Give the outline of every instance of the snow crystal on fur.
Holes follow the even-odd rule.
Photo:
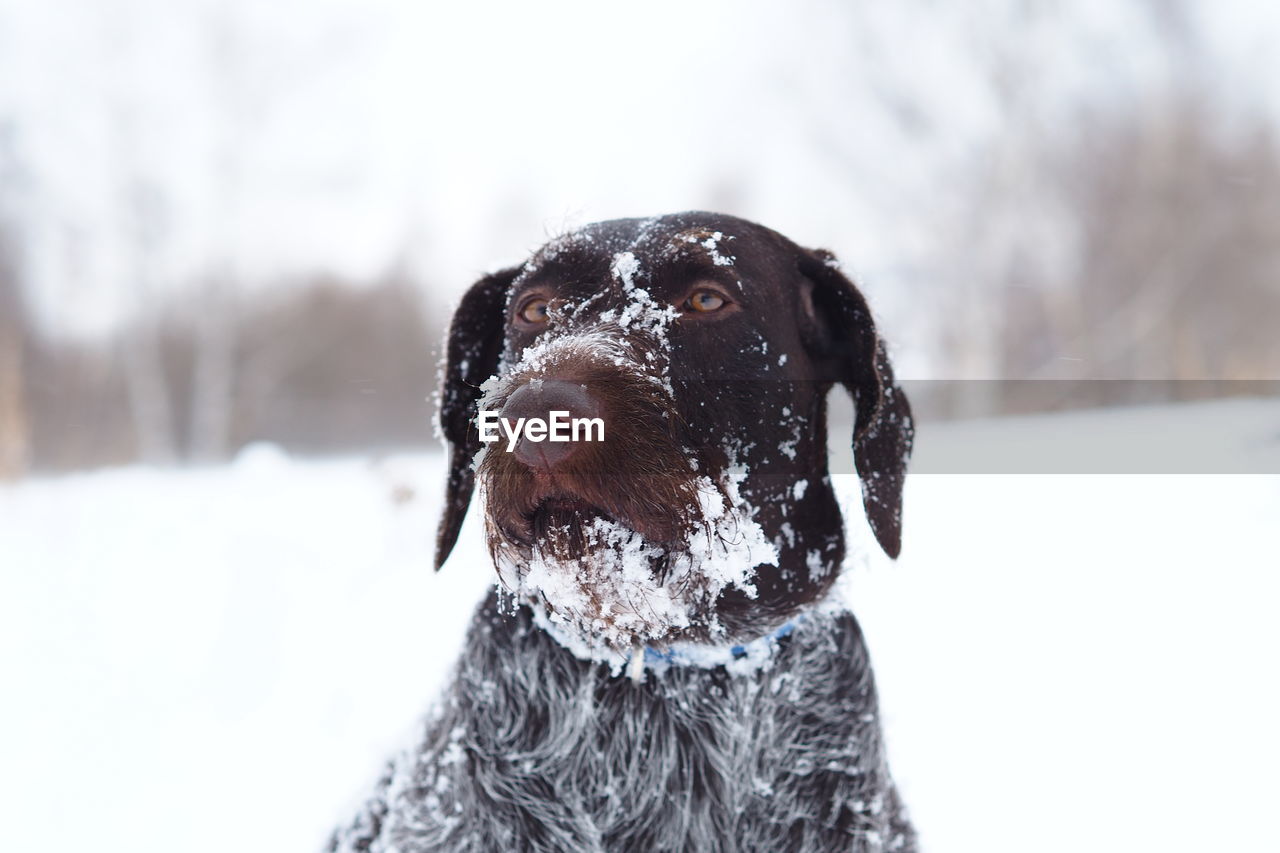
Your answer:
[[[887,767],[871,670],[862,636],[851,614],[843,610],[812,609],[801,628],[777,643],[772,664],[732,678],[719,668],[676,667],[640,683],[612,677],[607,667],[577,659],[536,624],[529,607],[502,614],[492,595],[476,615],[453,681],[419,745],[392,762],[359,816],[331,840],[330,853],[422,853],[445,850],[461,853],[583,851],[697,850],[701,853],[772,853],[790,851],[914,852],[915,840]]]
[[[778,553],[737,491],[745,470],[739,466],[731,469],[720,490],[707,476],[698,477],[699,523],[692,526],[682,549],[667,549],[648,544],[640,534],[612,520],[597,518],[587,528],[591,554],[577,560],[561,560],[536,549],[526,565],[514,565],[500,558],[499,576],[510,591],[522,600],[546,603],[548,619],[574,638],[573,651],[583,657],[617,664],[620,650],[659,641],[700,621],[710,622],[714,602],[725,589],[733,586],[754,596],[752,580],[759,565],[777,565]],[[665,555],[665,565],[660,577],[657,569]],[[714,635],[719,626],[710,624]]]

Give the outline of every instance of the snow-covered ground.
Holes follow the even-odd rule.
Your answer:
[[[300,463],[259,447],[228,468],[166,472],[130,469],[30,481],[0,490],[0,804],[5,851],[312,851],[363,794],[386,755],[410,738],[450,663],[473,606],[490,581],[473,515],[445,571],[432,573],[429,553],[443,485],[441,455]],[[846,591],[869,636],[881,689],[893,765],[929,851],[1273,851],[1279,849],[1280,697],[1275,659],[1280,647],[1280,475],[914,475],[908,485],[904,555],[896,565],[874,554],[853,564]],[[1074,428],[1109,433],[1134,422],[1132,412],[1073,416]],[[1057,429],[1059,418],[989,425],[990,434],[1026,437]],[[922,429],[921,444],[945,440],[971,425]],[[856,480],[838,477],[847,508],[855,508]],[[1275,406],[1270,455],[1280,441],[1280,403]]]

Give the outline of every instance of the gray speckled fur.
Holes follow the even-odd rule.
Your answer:
[[[503,610],[493,594],[477,612],[456,669],[421,742],[392,765],[352,825],[334,834],[330,851],[622,851],[914,851],[916,842],[886,767],[874,686],[864,641],[852,615],[825,607],[845,552],[841,516],[826,470],[826,394],[838,383],[856,400],[852,444],[871,532],[891,558],[900,548],[902,486],[913,435],[909,402],[897,385],[865,300],[827,252],[806,249],[757,224],[718,214],[690,212],[596,223],[552,243],[527,264],[484,277],[468,291],[451,322],[440,421],[452,449],[444,514],[438,539],[437,568],[451,553],[478,479],[485,483],[489,542],[527,550],[546,501],[565,493],[620,523],[661,530],[671,510],[692,508],[679,489],[658,489],[688,479],[687,458],[722,483],[731,460],[747,474],[739,486],[744,505],[778,552],[776,561],[756,561],[751,593],[732,585],[720,591],[712,617],[734,643],[748,643],[792,623],[763,668],[674,666],[638,682],[576,656],[535,623],[527,606]],[[511,383],[539,377],[591,381],[617,443],[599,455],[576,451],[607,468],[565,464],[550,484],[500,455],[476,472],[470,466],[482,447],[472,421],[486,384],[494,375]],[[599,328],[635,345],[621,364],[589,352],[517,377],[521,355],[566,335],[586,335]],[[637,333],[636,320],[651,309],[670,316],[701,281],[736,307],[714,319],[663,322],[661,335]],[[520,292],[549,300],[547,326],[515,320]],[[623,401],[645,401],[658,384],[670,395],[670,411],[660,399],[632,411]],[[661,439],[675,425],[678,443]],[[523,513],[504,522],[494,512]]]
[[[374,794],[350,827],[334,834],[329,851],[729,851],[914,851],[915,839],[887,770],[872,674],[861,632],[851,613],[814,613],[781,644],[769,666],[747,674],[680,666],[638,682],[611,674],[607,665],[577,659],[534,624],[527,607],[505,614],[492,594],[478,609],[455,674],[419,746],[391,764]]]

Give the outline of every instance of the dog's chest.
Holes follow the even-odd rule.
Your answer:
[[[825,621],[822,636],[812,631],[785,644],[771,664],[752,673],[676,668],[638,683],[572,657],[525,617],[499,617],[481,612],[473,628],[454,683],[409,773],[402,767],[388,793],[397,827],[387,827],[402,849],[686,850],[889,849],[897,806],[884,767],[874,693],[860,638],[850,616]]]

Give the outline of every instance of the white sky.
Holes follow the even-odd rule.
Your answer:
[[[253,285],[319,269],[367,279],[401,262],[445,300],[486,269],[516,260],[554,231],[597,219],[709,206],[757,219],[805,243],[835,248],[891,314],[920,295],[917,265],[938,238],[936,229],[967,164],[1006,129],[983,57],[1011,56],[1034,108],[1047,121],[1065,121],[1061,108],[1084,96],[1140,100],[1153,95],[1170,71],[1152,48],[1141,5],[1090,1],[1020,17],[1013,0],[958,5],[726,2],[428,4],[414,0],[280,0],[273,2],[187,0],[0,0],[0,112],[19,166],[2,203],[20,230],[41,313],[57,329],[99,331],[164,287],[180,287],[222,268]],[[1208,53],[1203,75],[1242,105],[1277,102],[1276,15],[1251,2],[1199,6]],[[139,262],[139,209],[152,247]]]

